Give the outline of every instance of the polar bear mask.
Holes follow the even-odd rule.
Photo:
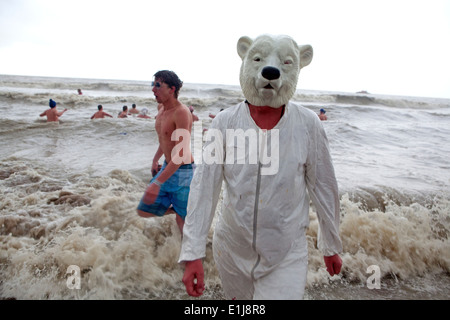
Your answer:
[[[299,75],[301,68],[309,65],[312,60],[313,54],[313,48],[309,45],[305,45],[299,46],[291,37],[284,35],[279,36],[267,35],[262,35],[253,40],[245,35],[238,40],[237,47],[238,53],[242,60],[240,72],[240,83],[244,96],[250,104],[257,106],[269,106],[275,108],[283,107],[289,101],[295,93]]]

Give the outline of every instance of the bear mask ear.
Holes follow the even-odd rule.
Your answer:
[[[253,41],[250,37],[246,36],[242,36],[238,41],[237,46],[237,51],[242,60],[243,60],[246,54],[253,42]]]
[[[302,68],[310,64],[312,60],[313,56],[313,49],[311,45],[301,45],[303,46],[299,46],[300,52],[300,68]]]

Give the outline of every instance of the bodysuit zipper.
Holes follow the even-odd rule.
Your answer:
[[[257,179],[254,210],[253,229],[253,237],[252,248],[256,253],[256,245],[257,227],[258,213],[259,199],[261,180],[261,171],[262,165],[261,158],[265,152],[264,148],[266,144],[266,130],[263,130],[263,134],[258,136],[263,139],[260,139],[259,150],[260,150],[258,160],[258,166]],[[254,272],[256,268],[260,262],[260,255],[258,254],[256,263],[252,269],[251,274],[253,280],[255,280],[254,276]]]

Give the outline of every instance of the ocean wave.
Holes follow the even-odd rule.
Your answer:
[[[116,80],[94,79],[60,78],[36,77],[5,75],[0,75],[0,87],[3,87],[2,99],[21,99],[33,103],[38,102],[45,103],[46,99],[59,91],[65,93],[57,98],[70,105],[97,103],[93,101],[105,101],[102,103],[129,102],[135,101],[141,104],[152,103],[146,99],[153,99],[151,81]],[[405,109],[437,109],[450,107],[450,99],[421,97],[410,97],[362,93],[330,92],[298,89],[294,95],[293,100],[301,103],[346,105],[367,106],[381,106]],[[192,102],[200,107],[204,105],[200,99],[213,99],[216,103],[225,98],[227,106],[236,104],[244,99],[241,88],[235,85],[194,84],[185,83],[180,93],[180,99],[185,99],[189,104],[190,99],[199,99]],[[46,92],[36,93],[39,97],[33,97],[33,94],[14,94],[7,89],[16,90],[21,87],[25,90],[47,90]],[[93,97],[78,96],[77,89],[83,89],[88,95],[92,93]]]
[[[111,96],[101,95],[97,96],[79,95],[70,93],[52,92],[33,93],[17,92],[10,92],[0,91],[0,100],[4,103],[13,103],[17,102],[30,104],[33,105],[39,105],[48,107],[48,102],[50,98],[56,101],[59,107],[76,108],[91,106],[97,106],[98,104],[107,105],[129,105],[129,109],[133,103],[140,106],[155,107],[156,109],[157,104],[153,97],[131,96],[132,95],[124,96]]]
[[[344,105],[384,107],[403,109],[431,109],[450,108],[450,99],[438,98],[414,97],[395,96],[349,93],[345,93],[313,91],[297,90],[296,94],[294,95],[293,100],[300,102],[317,104],[332,105]]]
[[[55,100],[60,108],[84,108],[88,106],[96,106],[101,103],[104,107],[112,104],[116,109],[126,104],[130,109],[132,104],[136,104],[138,108],[145,106],[149,108],[157,108],[157,103],[153,96],[153,92],[145,95],[120,95],[115,91],[116,95],[86,95],[79,95],[72,93],[60,92],[52,91],[36,93],[9,91],[0,90],[0,103],[8,104],[19,103],[33,105],[39,105],[47,107],[49,99]],[[206,108],[211,107],[220,109],[235,105],[243,100],[239,95],[231,95],[230,97],[218,96],[213,96],[207,97],[190,95],[192,96],[180,96],[179,100],[184,104],[198,108]]]
[[[1,297],[14,297],[20,299],[66,299],[72,297],[73,291],[64,288],[66,269],[74,264],[82,270],[83,285],[78,293],[83,299],[132,299],[145,298],[188,299],[181,284],[182,270],[177,263],[181,238],[173,217],[146,219],[138,217],[135,210],[146,184],[126,170],[116,169],[104,176],[68,175],[69,184],[33,163],[16,158],[11,158],[1,162],[0,171],[0,244],[3,253],[0,272],[2,279]],[[433,204],[427,206],[414,201],[408,204],[387,203],[383,210],[369,210],[344,193],[341,197],[341,224],[340,231],[344,249],[341,255],[344,265],[338,281],[346,287],[352,284],[365,285],[367,278],[367,267],[374,265],[380,268],[383,281],[394,278],[400,281],[429,274],[445,274],[450,272],[449,242],[450,230],[449,212],[450,204],[448,196],[435,198]],[[310,225],[307,232],[309,256],[308,290],[329,285],[330,281],[323,264],[323,257],[317,246],[318,221],[313,206],[310,210]],[[207,253],[204,260],[207,288],[205,299],[213,297],[223,299],[219,277],[212,256],[211,245],[215,221],[207,240]],[[38,290],[45,284],[46,291]]]
[[[127,81],[117,80],[95,79],[62,78],[54,77],[36,77],[24,76],[4,75],[0,75],[0,87],[23,88],[33,89],[37,88],[53,90],[58,89],[71,90],[78,94],[77,90],[110,91],[147,91],[151,92],[151,82],[143,81]]]

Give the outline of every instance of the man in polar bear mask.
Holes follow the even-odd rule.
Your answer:
[[[338,188],[325,132],[316,114],[310,110],[289,101],[295,93],[300,70],[312,61],[313,51],[310,45],[299,46],[290,36],[261,35],[254,40],[248,37],[241,37],[237,44],[237,52],[242,59],[240,82],[246,100],[219,113],[211,123],[203,150],[203,163],[199,165],[192,180],[179,263],[185,263],[184,283],[190,296],[200,296],[204,289],[202,257],[204,259],[207,238],[223,184],[223,205],[214,230],[213,253],[225,294],[230,299],[302,299],[306,282],[308,256],[306,230],[309,224],[309,200],[313,200],[319,221],[318,246],[323,253],[328,272],[332,275],[340,272],[342,261],[338,254],[343,250],[339,234],[339,205]]]

